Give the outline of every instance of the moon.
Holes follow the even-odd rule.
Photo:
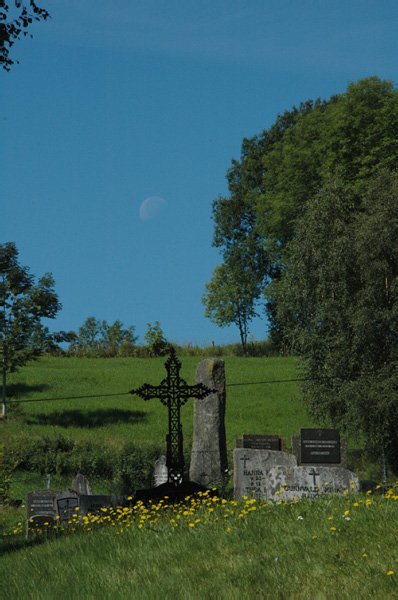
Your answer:
[[[150,196],[143,201],[140,207],[139,212],[141,220],[145,222],[154,218],[164,211],[167,206],[167,202],[163,198],[159,196]]]

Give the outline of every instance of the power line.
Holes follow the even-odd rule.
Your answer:
[[[291,382],[307,381],[311,379],[305,378],[297,378],[299,379],[280,380],[264,381],[256,382],[234,383],[226,384],[226,387],[237,386],[257,385],[262,384],[284,383]]]
[[[39,402],[46,401],[64,400],[81,399],[117,396],[127,395],[131,392],[121,392],[123,393],[102,394],[79,396],[62,397],[50,398],[29,399],[23,400],[12,400],[11,403]]]
[[[329,380],[334,379],[345,379],[344,377],[334,376],[325,376],[321,378],[301,378],[282,380],[277,380],[253,382],[230,383],[226,385],[226,387],[255,385],[274,384],[296,382]],[[21,400],[11,400],[11,403],[41,402],[48,401],[82,399],[121,396],[130,394],[132,392],[123,392],[119,393],[87,395],[63,397],[31,399]],[[376,373],[359,373],[358,376],[372,376]]]

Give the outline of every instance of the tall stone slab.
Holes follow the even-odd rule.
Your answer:
[[[223,359],[209,358],[200,362],[197,368],[195,378],[195,384],[202,383],[209,388],[216,391],[203,399],[194,399],[194,421],[193,442],[189,475],[191,480],[205,486],[216,485],[224,479],[228,469],[225,430],[225,409],[226,403],[225,380],[225,365]]]

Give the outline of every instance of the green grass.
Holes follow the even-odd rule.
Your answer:
[[[214,598],[244,598],[261,597],[284,598],[397,597],[397,560],[398,512],[396,491],[393,497],[353,495],[269,506],[262,502],[223,500],[220,505],[199,504],[173,508],[155,507],[147,512],[139,510],[113,514],[100,522],[89,519],[84,526],[75,518],[66,532],[60,531],[52,537],[25,538],[26,507],[15,508],[6,506],[1,514],[4,550],[2,583],[8,598]],[[33,466],[29,471],[14,471],[9,496],[25,500],[28,490],[45,488],[45,473],[51,471],[51,488],[61,489],[71,484],[71,473],[66,468],[54,468],[64,446],[63,460],[73,459],[67,447],[72,447],[75,458],[89,464],[94,457],[121,462],[117,469],[145,471],[156,453],[165,452],[165,435],[167,431],[167,410],[158,400],[147,402],[129,395],[115,397],[12,404],[12,399],[25,399],[124,392],[146,383],[157,385],[165,376],[164,359],[72,359],[46,357],[35,363],[31,363],[9,378],[11,397],[9,418],[1,424],[9,459],[26,447]],[[245,433],[277,433],[289,443],[290,435],[313,424],[299,400],[297,383],[227,387],[226,416],[227,447],[231,458],[235,438]],[[249,358],[225,357],[227,384],[234,383],[293,379],[297,376],[294,358]],[[183,407],[182,416],[187,461],[192,439],[193,405],[191,400]],[[89,477],[94,493],[116,492],[121,478]],[[199,358],[182,356],[182,377],[192,385]],[[146,453],[147,462],[140,464],[137,452]],[[130,462],[123,454],[133,453]],[[349,440],[349,446],[356,446],[356,440]],[[34,469],[34,460],[41,468]]]
[[[146,402],[136,396],[125,395],[116,397],[24,403],[18,405],[25,412],[22,419],[10,419],[6,424],[6,435],[11,436],[22,432],[31,436],[47,434],[57,431],[75,438],[115,444],[134,439],[139,443],[148,442],[148,435],[154,443],[163,443],[167,432],[167,409],[156,399]],[[85,359],[45,358],[29,364],[18,373],[9,376],[10,391],[14,396],[10,399],[21,400],[97,394],[125,393],[145,383],[156,385],[165,377],[164,358],[148,359]],[[228,446],[233,447],[235,438],[248,431],[255,433],[276,433],[289,440],[291,433],[298,433],[297,424],[303,427],[313,425],[304,408],[297,400],[298,390],[296,383],[227,387],[226,429]],[[282,379],[292,379],[297,377],[294,358],[249,358],[225,357],[225,363],[227,384]],[[189,401],[182,410],[182,418],[184,437],[189,444],[192,439],[193,401]],[[197,357],[182,357],[181,375],[189,384],[193,384],[198,361]]]
[[[170,598],[246,598],[259,597],[282,598],[397,598],[398,547],[396,543],[398,532],[397,494],[392,497],[355,495],[339,496],[270,506],[261,501],[250,500],[214,502],[210,500],[185,506],[167,508],[160,504],[146,510],[142,507],[135,510],[117,511],[100,519],[88,518],[83,525],[75,518],[68,526],[70,531],[53,538],[24,539],[22,515],[17,523],[7,522],[4,537],[8,550],[3,559],[4,574],[1,579],[8,598]]]
[[[129,477],[125,482],[125,487],[147,487],[150,483],[150,471],[156,457],[165,452],[165,438],[167,431],[167,409],[156,399],[147,402],[125,393],[146,383],[157,385],[166,376],[165,358],[142,359],[132,358],[96,359],[44,357],[38,361],[30,363],[8,378],[9,404],[9,417],[2,425],[2,432],[9,456],[28,458],[29,465],[13,475],[10,492],[11,498],[23,499],[29,490],[45,487],[45,473],[52,473],[52,486],[63,487],[70,485],[73,472],[82,471],[90,477],[94,493],[119,493],[124,470],[129,470]],[[225,356],[227,390],[226,409],[226,435],[230,469],[235,439],[245,433],[277,433],[290,447],[290,436],[301,428],[315,425],[308,416],[304,405],[299,402],[299,386],[296,382],[237,386],[229,384],[295,379],[297,375],[296,362],[292,357],[244,358]],[[186,464],[189,464],[193,424],[193,401],[189,400],[182,409],[182,418]],[[379,477],[379,467],[354,458],[349,465],[362,479]],[[195,372],[201,357],[183,356],[181,375],[190,385],[194,383]],[[125,394],[120,396],[17,403],[12,401],[115,393]],[[136,460],[137,451],[145,457],[145,465]],[[349,447],[358,447],[358,441],[349,439]],[[68,468],[69,452],[75,459]],[[130,466],[123,457],[127,454],[131,455]],[[109,464],[118,466],[110,473]]]

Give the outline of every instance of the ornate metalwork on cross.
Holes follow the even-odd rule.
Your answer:
[[[165,364],[167,373],[167,377],[161,381],[160,385],[156,386],[145,384],[136,390],[131,390],[129,393],[137,395],[146,401],[155,398],[159,399],[168,409],[169,432],[166,437],[167,447],[166,463],[168,470],[168,482],[177,486],[183,482],[184,461],[183,452],[183,439],[180,412],[181,406],[185,404],[189,398],[203,399],[216,391],[207,387],[201,383],[191,386],[189,385],[181,378],[179,373],[182,365],[175,353],[175,349],[171,346],[170,355]]]

